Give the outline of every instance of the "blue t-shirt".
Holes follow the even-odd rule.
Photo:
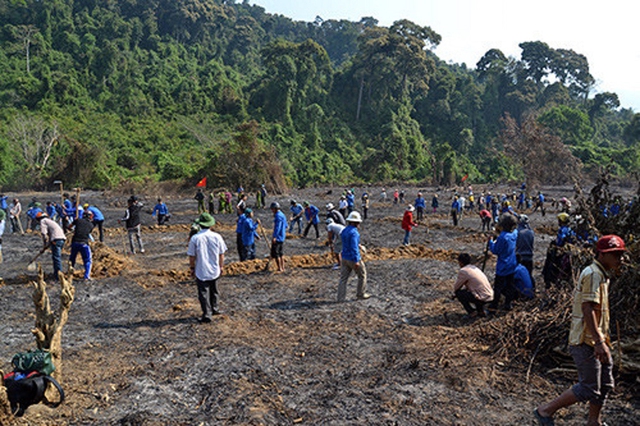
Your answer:
[[[278,210],[274,215],[274,219],[273,238],[278,242],[284,242],[286,238],[286,230],[288,225],[287,222],[286,217],[282,211]]]
[[[244,222],[245,222],[247,218],[244,214],[240,214],[242,215],[238,216],[237,221],[236,230],[235,230],[237,234],[241,234],[244,226]]]
[[[414,205],[416,208],[420,207],[425,208],[426,206],[426,201],[423,197],[419,197],[415,199]]]
[[[290,211],[291,211],[294,217],[301,213],[304,209],[303,208],[300,204],[295,204],[290,207]],[[300,218],[301,220],[301,217]]]
[[[168,209],[165,203],[160,203],[156,204],[153,211],[152,216],[155,216],[157,212],[158,215],[167,215],[168,213]]]
[[[497,256],[496,269],[496,275],[501,276],[506,276],[514,273],[517,265],[516,254],[515,247],[516,249],[517,231],[515,230],[511,232],[502,231],[496,240],[489,243],[489,247],[492,253]]]
[[[93,220],[96,221],[104,221],[105,219],[103,214],[98,208],[94,206],[91,206],[87,208],[87,211],[89,211],[93,213]]]
[[[312,205],[309,205],[305,210],[305,215],[306,219],[314,224],[318,224],[319,222],[318,213],[319,215],[319,210],[316,206]]]
[[[256,231],[258,227],[258,223],[249,218],[245,216],[245,220],[243,221],[243,225],[241,231],[241,236],[243,245],[248,246],[253,245],[255,241],[255,237],[258,235]]]
[[[531,299],[534,297],[533,287],[531,279],[529,272],[525,266],[518,264],[516,267],[514,275],[514,282],[515,286],[519,292],[526,298]]]
[[[354,262],[358,263],[361,259],[359,247],[360,235],[356,227],[352,225],[348,225],[341,233],[340,235],[342,242],[342,250],[341,254],[343,259]]]

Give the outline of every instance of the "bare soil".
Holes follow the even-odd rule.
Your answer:
[[[197,215],[193,193],[166,199],[173,216],[168,226],[154,228],[151,216],[145,213],[143,236],[147,253],[127,256],[125,234],[116,222],[124,210],[124,196],[96,193],[83,194],[83,200],[98,205],[107,215],[105,244],[94,243],[94,282],[84,282],[77,270],[76,295],[63,336],[63,386],[67,394],[66,402],[54,410],[42,404],[31,407],[21,419],[0,419],[0,424],[33,425],[273,425],[303,424],[312,425],[533,425],[532,411],[540,402],[554,397],[577,379],[572,371],[549,373],[551,361],[535,359],[529,364],[494,355],[483,331],[498,327],[521,308],[490,320],[467,321],[462,306],[450,298],[457,271],[456,255],[465,250],[481,260],[486,237],[479,232],[480,218],[465,214],[459,227],[452,227],[447,213],[431,214],[413,231],[411,247],[403,247],[400,221],[405,206],[377,202],[378,188],[368,188],[373,200],[369,217],[361,228],[372,299],[355,301],[355,277],[351,278],[346,303],[335,303],[339,272],[332,270],[323,225],[320,239],[291,236],[285,244],[286,273],[263,272],[267,247],[264,241],[256,241],[258,260],[239,263],[235,245],[234,215],[217,214],[218,228],[228,246],[226,274],[219,279],[222,313],[210,324],[198,324],[200,311],[194,282],[189,278],[186,248],[189,224]],[[0,366],[9,371],[12,354],[33,348],[34,311],[27,262],[41,246],[38,234],[6,234],[3,245],[4,262],[0,267],[5,284],[0,287]],[[607,404],[603,417],[611,426],[640,424],[640,398],[629,384],[622,381]],[[546,249],[554,231],[555,214],[529,216],[536,233],[536,274],[538,281]],[[286,207],[290,198],[307,199],[324,211],[324,204],[337,201],[339,188],[305,190],[274,198]],[[584,425],[587,407],[578,405],[557,413],[557,425]],[[256,211],[268,233],[272,223],[270,210]],[[21,194],[24,201],[35,195],[41,200],[57,199],[55,193]],[[570,188],[547,188],[548,195],[571,196]],[[440,192],[441,212],[448,212],[449,193]],[[48,291],[55,305],[60,288],[52,281]],[[41,259],[45,271],[52,272],[51,260],[46,253]],[[492,281],[495,264],[490,258],[485,270]],[[429,205],[434,188],[422,188]],[[150,197],[145,201],[149,214],[155,201]],[[413,201],[417,188],[406,190]]]

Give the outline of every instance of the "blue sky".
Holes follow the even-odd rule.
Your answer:
[[[521,51],[517,44],[526,41],[543,41],[553,48],[571,49],[586,56],[589,62],[591,72],[597,83],[592,94],[607,91],[617,93],[623,107],[640,112],[640,47],[636,21],[640,8],[634,2],[622,0],[610,0],[606,2],[586,2],[582,0],[539,0],[535,1],[476,0],[252,0],[251,4],[257,4],[265,8],[267,12],[281,14],[296,20],[313,21],[317,15],[324,19],[347,19],[355,22],[368,15],[377,19],[381,25],[388,26],[398,19],[408,19],[420,25],[429,26],[442,36],[442,42],[434,51],[444,61],[465,63],[472,68],[490,48],[499,48],[505,55],[519,58]]]

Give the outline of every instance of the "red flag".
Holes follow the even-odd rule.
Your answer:
[[[468,174],[467,174],[461,179],[461,183],[465,182],[467,180],[468,176]]]
[[[207,185],[207,178],[205,177],[197,183],[196,187],[206,187]]]

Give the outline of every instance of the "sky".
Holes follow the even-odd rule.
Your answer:
[[[534,1],[508,0],[253,0],[249,3],[261,5],[268,13],[281,14],[296,20],[311,22],[316,18],[357,21],[369,16],[378,20],[380,26],[390,26],[395,20],[406,19],[423,26],[428,26],[442,36],[442,41],[434,50],[440,59],[454,63],[466,63],[471,69],[492,48],[500,49],[505,55],[520,58],[521,50],[517,44],[528,41],[541,41],[556,49],[571,49],[587,57],[592,75],[597,81],[591,96],[601,92],[614,92],[618,94],[622,106],[640,113],[640,45],[636,21],[640,8],[640,4],[629,0],[609,0],[605,2],[593,2],[581,0],[540,0]]]

